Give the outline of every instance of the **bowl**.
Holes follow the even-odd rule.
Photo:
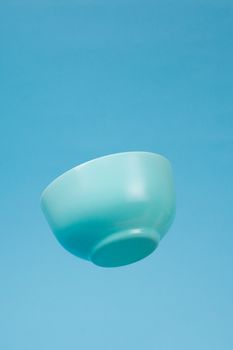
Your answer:
[[[84,163],[73,168],[57,178],[43,191],[41,198],[41,206],[47,220],[54,234],[61,245],[71,253],[79,257],[90,261],[97,265],[105,267],[114,267],[126,265],[137,261],[147,256],[153,252],[171,225],[175,214],[175,196],[170,162],[161,155],[149,152],[125,152],[104,156]]]

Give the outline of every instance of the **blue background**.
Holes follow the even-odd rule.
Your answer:
[[[233,198],[233,11],[232,1],[218,0],[158,0],[154,1],[142,0],[93,1],[51,0],[0,0],[0,110],[1,126],[0,149],[1,180],[0,291],[0,348],[6,350],[96,349],[225,350],[233,350],[233,239],[232,220]],[[144,260],[126,267],[114,269],[102,269],[74,257],[61,248],[54,238],[40,210],[39,203],[40,193],[49,182],[66,170],[84,161],[110,153],[133,150],[158,152],[168,157],[173,165],[177,194],[177,215],[174,224],[156,252]]]

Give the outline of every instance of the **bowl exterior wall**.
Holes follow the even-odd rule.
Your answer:
[[[144,229],[154,230],[161,240],[173,221],[175,210],[175,197],[171,167],[169,161],[160,155],[144,152],[128,152],[99,158],[72,169],[57,179],[44,191],[41,202],[43,211],[53,232],[61,244],[72,253],[85,259],[89,259],[94,248],[107,237],[120,231]]]

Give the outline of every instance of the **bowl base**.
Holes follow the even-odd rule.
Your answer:
[[[159,236],[157,232],[153,230],[149,229],[131,229],[115,233],[99,242],[95,247],[92,252],[90,259],[93,263],[99,266],[106,267],[116,267],[125,265],[133,263],[147,256],[153,252],[159,243]]]

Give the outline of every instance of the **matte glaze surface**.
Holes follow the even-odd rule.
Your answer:
[[[158,154],[143,152],[127,152],[101,157],[78,166],[68,171],[51,183],[42,194],[41,202],[43,211],[52,230],[60,243],[71,253],[81,258],[89,260],[98,265],[108,267],[125,265],[141,259],[150,254],[157,246],[170,226],[174,217],[175,209],[175,197],[170,163],[167,159]]]

